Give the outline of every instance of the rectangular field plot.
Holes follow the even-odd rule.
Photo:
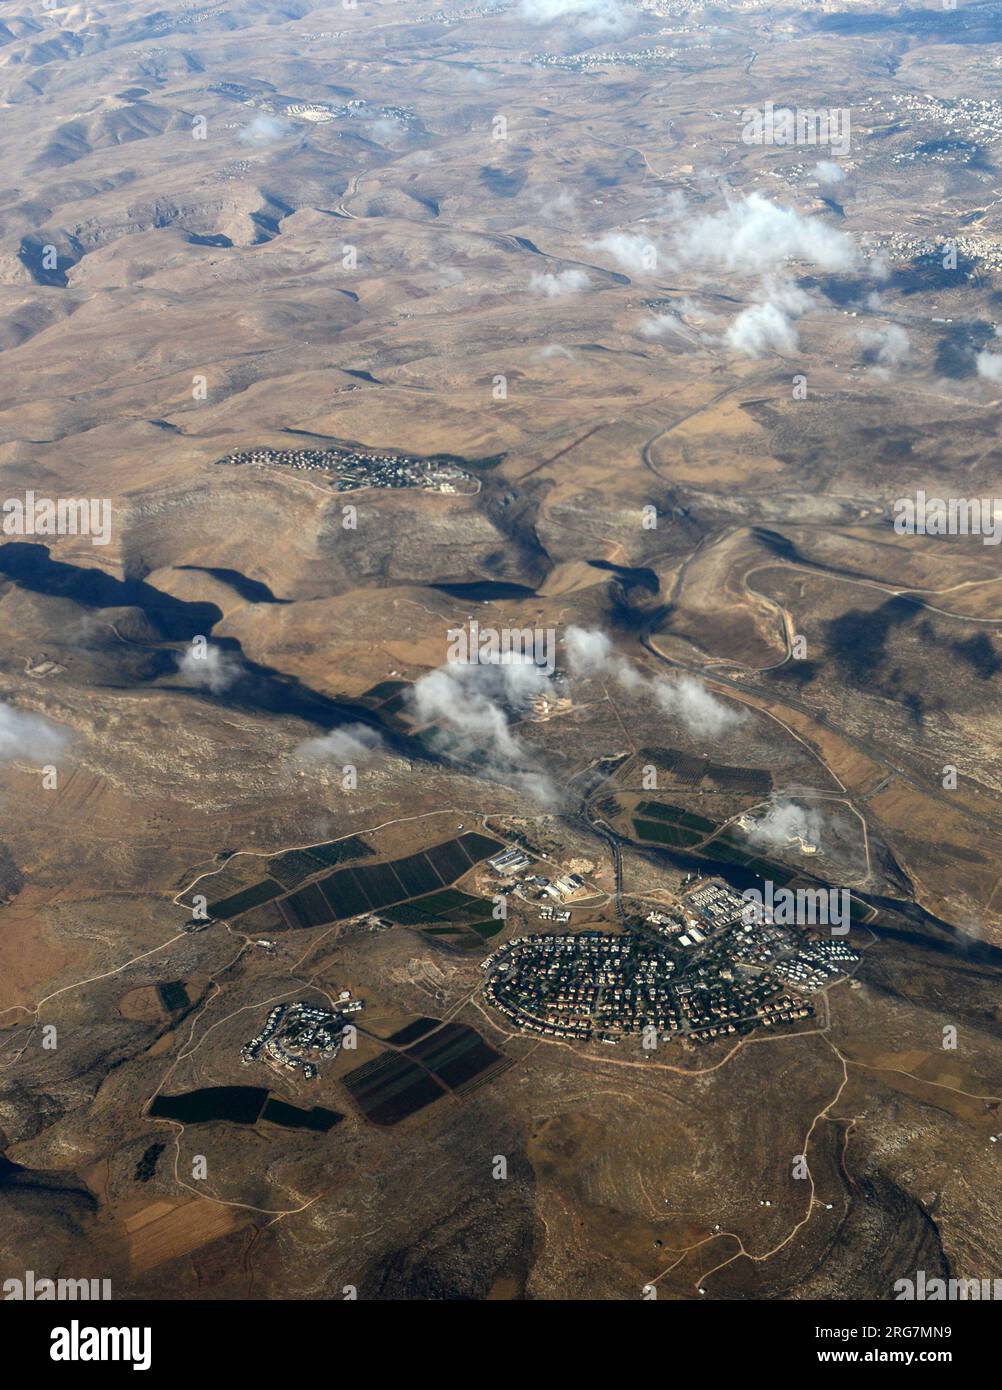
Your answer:
[[[645,801],[638,804],[636,810],[638,815],[644,818],[661,820],[693,830],[698,830],[706,834],[715,829],[715,823],[707,818],[668,803]]]
[[[168,1200],[156,1201],[125,1221],[130,1265],[134,1273],[144,1274],[169,1261],[178,1260],[198,1249],[229,1234],[239,1226],[239,1215],[234,1208],[196,1198],[181,1204]]]
[[[284,930],[301,930],[307,925],[289,898],[276,904],[281,915]]]
[[[689,847],[696,844],[705,837],[702,833],[685,829],[679,826],[662,821],[653,821],[636,819],[633,823],[636,834],[642,839],[678,848]]]
[[[704,757],[670,749],[645,749],[642,755],[664,770],[676,786],[694,788],[704,781],[711,781],[722,790],[766,796],[772,787],[772,777],[770,771],[718,763]]]
[[[451,883],[468,871],[472,862],[458,841],[451,841],[427,850],[426,856],[440,876],[443,883]]]
[[[470,859],[471,864],[475,864],[502,850],[504,846],[498,841],[484,835],[474,832],[468,832],[461,835],[458,841]]]
[[[355,871],[357,876],[362,880],[365,892],[375,906],[381,906],[398,901],[408,895],[392,864],[367,865]]]
[[[320,881],[318,885],[332,909],[335,919],[343,919],[370,910],[369,902],[350,871],[339,871]]]
[[[306,879],[321,871],[321,863],[304,851],[293,850],[269,860],[267,865],[270,875],[282,883],[285,888],[294,888]]]
[[[207,911],[210,918],[223,919],[236,916],[279,896],[284,890],[282,886],[269,878],[256,884],[228,897],[208,905]]]
[[[733,792],[751,794],[764,797],[770,793],[773,781],[771,772],[750,768],[743,768],[709,762],[707,770],[708,775],[720,788]]]
[[[460,890],[448,888],[411,901],[411,906],[430,919],[438,919],[451,918],[456,911],[469,904],[479,902],[479,900],[471,897]]]
[[[405,890],[405,896],[412,897],[431,892],[443,886],[443,882],[435,871],[425,854],[419,853],[394,862],[394,869]]]
[[[328,867],[373,855],[374,851],[370,845],[358,836],[352,836],[345,839],[310,847],[307,853],[321,864]]]
[[[267,861],[274,875],[208,905],[208,916],[233,918],[275,899],[285,927],[294,931],[321,926],[418,897],[417,912],[406,921],[411,925],[429,921],[442,914],[445,902],[424,908],[426,896],[439,894],[480,860],[500,849],[500,843],[483,835],[467,834],[420,852],[376,865],[358,865],[352,869],[340,869],[301,888],[295,886],[338,860],[366,858],[373,851],[357,836],[308,849],[292,849]],[[477,902],[477,914],[482,916],[482,902],[458,893],[454,905]]]
[[[441,1028],[412,1044],[408,1050],[409,1055],[419,1060],[441,1081],[451,1089],[462,1087],[504,1059],[472,1029],[460,1024],[447,1024]]]
[[[501,847],[498,841],[479,835],[469,834],[423,851],[389,862],[338,869],[284,897],[278,904],[287,927],[298,929],[316,926],[417,899],[409,908],[398,907],[392,915],[394,920],[417,925],[444,916],[482,920],[487,903],[447,887],[478,861]],[[263,898],[258,896],[263,884],[225,901],[243,903],[241,911],[279,894],[282,890],[275,883]],[[302,867],[299,850],[272,860],[285,875],[299,873]]]
[[[457,920],[461,917],[481,912],[485,905],[484,900],[476,898],[459,890],[450,888],[413,900],[410,905],[428,918]]]
[[[438,1026],[441,1020],[423,1016],[413,1020],[391,1035],[388,1041],[393,1044],[404,1047],[420,1038]]]
[[[378,1125],[394,1125],[447,1094],[425,1069],[401,1054],[387,1052],[348,1073],[342,1082],[365,1118]]]
[[[474,921],[468,924],[470,930],[476,933],[482,939],[488,939],[498,934],[505,925],[504,920],[489,918],[484,920]]]
[[[312,927],[324,924],[333,920],[329,905],[317,886],[312,884],[299,890],[286,900],[286,904],[301,920],[304,927]]]

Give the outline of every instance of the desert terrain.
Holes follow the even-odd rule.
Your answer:
[[[1002,748],[998,735],[1002,665],[1002,443],[1002,28],[995,5],[532,0],[425,8],[425,0],[14,3],[0,17],[0,474],[0,600],[0,1274],[109,1278],[120,1298],[454,1300],[890,1300],[901,1277],[1002,1278]],[[825,984],[787,968],[796,944],[822,938],[812,922],[779,952],[783,986],[692,905],[699,885],[766,882],[851,896],[853,917]],[[497,962],[548,936],[605,943],[592,1026],[555,1024],[585,996],[562,989],[532,1027],[496,1007]],[[747,139],[750,115],[768,108],[849,113],[827,142]],[[919,497],[984,501],[982,532],[902,529],[899,502]],[[525,663],[453,658],[457,633],[535,635]],[[92,526],[48,524],[38,503],[85,498]],[[630,988],[667,1001],[651,1042]],[[318,1021],[337,1041],[302,1042]],[[491,863],[514,849],[529,867]]]

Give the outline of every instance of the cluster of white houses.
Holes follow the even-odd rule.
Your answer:
[[[350,1026],[346,1016],[363,1009],[363,1001],[351,999],[350,992],[343,991],[335,1010],[320,1007],[303,1000],[275,1006],[269,1013],[260,1033],[242,1046],[240,1056],[246,1066],[258,1058],[278,1069],[301,1070],[305,1079],[314,1079],[318,1073],[318,1062],[322,1059],[335,1057],[342,1047],[346,1031]]]

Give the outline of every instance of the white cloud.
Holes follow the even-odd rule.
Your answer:
[[[290,122],[263,112],[258,112],[248,125],[241,130],[238,137],[242,142],[254,144],[267,144],[272,143],[292,133],[294,128]]]
[[[657,314],[642,321],[639,328],[641,336],[652,339],[679,336],[691,339],[691,333],[677,316],[670,314]]]
[[[69,742],[69,732],[38,714],[19,710],[4,702],[0,702],[0,763],[18,760],[33,763],[45,763],[58,755]]]
[[[769,352],[788,354],[795,352],[799,343],[799,336],[794,320],[811,307],[812,301],[808,295],[792,284],[766,284],[762,287],[760,300],[742,311],[730,325],[725,335],[728,345],[747,356],[757,358]]]
[[[766,272],[790,261],[800,261],[827,272],[843,272],[858,268],[859,256],[850,236],[819,220],[808,218],[794,210],[771,203],[759,193],[752,193],[743,199],[732,202],[721,212],[686,218],[685,226],[677,225],[675,244],[679,258],[688,263],[739,272]]]
[[[655,313],[640,322],[638,329],[640,336],[652,340],[679,338],[694,346],[715,343],[711,335],[703,332],[699,326],[693,327],[686,320],[694,320],[696,325],[703,325],[708,318],[715,317],[687,295],[673,301],[668,311]]]
[[[771,352],[792,354],[800,342],[795,320],[812,305],[808,296],[793,284],[776,278],[793,263],[801,263],[831,274],[859,269],[861,261],[853,241],[846,233],[792,209],[774,204],[757,192],[730,202],[721,212],[695,215],[687,204],[677,202],[667,209],[674,225],[674,253],[679,263],[719,273],[725,271],[763,277],[755,301],[740,313],[726,331],[725,342],[736,351],[755,358]]]
[[[986,350],[978,353],[976,360],[977,375],[993,383],[1002,383],[1002,354],[993,354]]]
[[[902,365],[909,355],[911,343],[908,333],[897,324],[889,324],[883,327],[874,329],[864,328],[860,330],[858,336],[863,347],[866,358],[881,368],[890,370]]]
[[[678,718],[690,733],[698,737],[715,738],[741,722],[741,716],[733,709],[715,697],[697,677],[683,675],[670,682],[662,679],[655,683],[654,695],[660,707],[667,713]]]
[[[806,808],[790,800],[776,801],[761,816],[742,818],[740,824],[748,839],[754,843],[776,850],[787,849],[794,847],[816,849],[821,846],[824,829],[824,819],[816,809]]]
[[[530,288],[533,292],[549,298],[555,298],[579,292],[588,287],[591,282],[588,276],[583,270],[576,268],[569,268],[555,273],[534,273],[530,280]]]
[[[406,129],[398,120],[388,116],[378,116],[367,123],[367,134],[378,143],[391,145],[406,136]]]
[[[757,358],[769,352],[774,352],[784,355],[792,354],[798,348],[799,336],[794,323],[779,307],[770,303],[752,305],[738,315],[726,332],[726,340],[731,347],[749,357]]]
[[[611,641],[607,635],[598,629],[586,629],[573,624],[567,628],[564,634],[564,644],[569,667],[573,674],[587,677],[599,674],[609,669],[612,662],[616,659]]]
[[[177,669],[194,685],[208,689],[215,694],[221,693],[234,684],[245,671],[238,659],[218,646],[207,643],[202,647],[193,646],[177,659]]]
[[[319,762],[332,762],[342,765],[357,766],[368,761],[373,753],[382,750],[383,742],[378,732],[358,722],[331,730],[327,734],[303,741],[296,749],[296,756],[304,761]]]
[[[822,187],[831,187],[844,181],[846,177],[844,169],[836,161],[824,160],[818,162],[815,166],[813,172],[815,178]]]
[[[572,624],[564,632],[564,647],[568,668],[574,677],[585,679],[600,676],[615,680],[627,693],[651,697],[665,713],[676,719],[692,734],[698,737],[714,738],[743,722],[743,715],[713,695],[697,677],[684,675],[671,679],[648,676],[616,652],[609,637],[598,629],[585,629]]]
[[[628,232],[609,232],[590,243],[590,249],[609,256],[627,273],[637,277],[656,273],[659,262],[659,249],[656,242],[644,234]]]
[[[621,36],[631,31],[636,21],[635,15],[619,0],[521,0],[518,11],[521,18],[534,25],[545,25],[564,20],[567,27],[595,38]]]
[[[409,710],[419,723],[434,725],[433,741],[448,755],[477,762],[478,769],[492,779],[516,787],[548,805],[557,799],[555,790],[546,773],[539,768],[537,755],[523,740],[511,722],[526,712],[532,696],[547,690],[550,679],[545,669],[529,660],[520,660],[516,653],[507,653],[498,663],[450,662],[418,679],[408,693]]]
[[[561,226],[580,217],[577,199],[570,190],[559,188],[555,191],[551,191],[541,194],[537,193],[539,211],[538,218],[544,222],[554,222]]]

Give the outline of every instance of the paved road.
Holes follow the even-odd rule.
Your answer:
[[[622,855],[620,843],[611,828],[604,821],[591,819],[588,813],[588,806],[584,803],[579,819],[592,831],[600,836],[608,845],[613,857],[615,880],[615,901],[617,916],[621,925],[625,925],[625,915],[622,899]]]

